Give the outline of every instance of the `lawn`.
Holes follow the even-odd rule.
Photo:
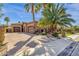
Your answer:
[[[77,38],[74,40],[78,42],[79,40],[79,38]]]
[[[70,35],[72,35],[74,34],[68,33],[67,32],[66,37],[72,36]]]

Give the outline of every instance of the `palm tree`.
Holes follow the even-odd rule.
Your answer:
[[[4,28],[0,26],[0,49],[3,44],[4,38]],[[0,3],[0,19],[3,15],[2,10],[3,4]]]
[[[43,8],[46,8],[47,4],[48,3],[44,3],[42,4]]]
[[[1,18],[4,14],[3,15],[2,10],[3,4],[0,3],[0,16]]]
[[[66,13],[66,9],[64,8],[64,4],[47,4],[46,8],[43,10],[43,17],[41,19],[43,20],[40,20],[38,24],[41,25],[45,26],[46,28],[50,27],[52,30],[52,32],[56,32],[60,30],[61,30],[61,32],[63,31],[63,34],[65,32],[63,30],[66,30],[65,29],[65,27],[72,26],[72,22],[76,22],[71,18],[70,17],[71,15]],[[43,22],[44,24],[40,24],[40,22]],[[47,24],[45,24],[45,23],[47,20]],[[45,20],[45,21],[44,22],[44,20]]]
[[[2,5],[0,2],[0,19],[4,14],[2,12],[3,3]],[[1,21],[0,24],[1,26]]]
[[[41,8],[41,4],[36,4],[32,3],[30,4],[25,4],[25,6],[24,7],[27,12],[31,12],[32,13],[33,21],[34,23],[35,21],[35,13],[37,13]]]
[[[5,20],[7,27],[10,20],[9,17],[5,17],[4,22]]]

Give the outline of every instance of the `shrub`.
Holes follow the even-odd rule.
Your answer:
[[[54,32],[52,35],[52,36],[57,37],[59,37],[59,33],[58,32]]]
[[[4,29],[2,28],[0,28],[0,46],[3,45],[4,37]]]
[[[47,33],[46,32],[42,32],[41,35],[47,35]]]

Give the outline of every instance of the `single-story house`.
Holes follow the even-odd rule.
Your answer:
[[[38,28],[37,25],[38,22],[36,21],[34,22],[30,22],[26,23],[28,22],[16,23],[12,24],[6,28],[6,32],[27,32],[34,33],[35,30],[36,32]]]

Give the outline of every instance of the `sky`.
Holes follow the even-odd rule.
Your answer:
[[[4,14],[4,16],[0,18],[0,22],[3,24],[5,24],[4,18],[7,16],[11,19],[10,20],[9,24],[13,23],[17,23],[18,21],[23,22],[31,22],[32,20],[32,15],[30,11],[29,13],[24,10],[24,4],[20,3],[15,4],[14,2],[14,4],[10,3],[8,4],[4,4],[2,10],[2,11]],[[65,4],[65,8],[68,9],[66,11],[67,13],[72,15],[71,18],[72,18],[77,22],[73,24],[78,25],[79,25],[79,4]],[[41,17],[42,15],[40,10],[38,13],[35,13],[35,20],[37,20],[38,21]]]

